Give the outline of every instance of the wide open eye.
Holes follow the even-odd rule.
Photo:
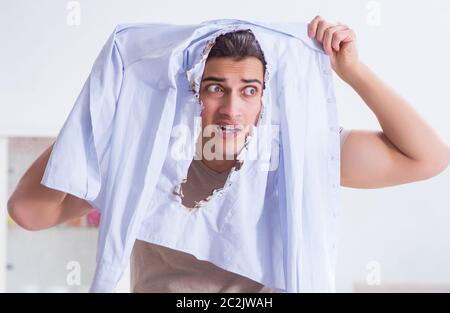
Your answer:
[[[244,93],[249,96],[252,96],[256,94],[257,93],[257,89],[254,87],[247,87],[244,89]]]
[[[211,86],[210,84],[207,88],[208,91],[213,93],[220,92],[222,91],[221,87],[219,85],[213,84]]]

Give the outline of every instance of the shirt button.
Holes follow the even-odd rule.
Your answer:
[[[329,158],[332,160],[335,160],[335,157],[333,155]]]
[[[322,70],[323,74],[328,75],[329,75],[331,74],[331,70],[327,69],[324,69]]]

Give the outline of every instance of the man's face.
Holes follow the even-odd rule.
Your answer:
[[[203,141],[203,153],[213,150],[214,159],[218,158],[232,160],[240,151],[244,145],[246,136],[258,120],[261,107],[261,101],[264,75],[262,62],[257,57],[249,57],[239,61],[228,58],[212,58],[207,60],[202,78],[200,89],[200,99],[204,106],[202,113]]]

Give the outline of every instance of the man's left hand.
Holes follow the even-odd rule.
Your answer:
[[[308,25],[308,34],[310,38],[314,38],[323,45],[323,49],[330,58],[331,65],[333,69],[343,80],[347,81],[356,70],[357,72],[360,63],[356,47],[356,37],[355,32],[346,25],[336,22],[328,21],[317,15]]]

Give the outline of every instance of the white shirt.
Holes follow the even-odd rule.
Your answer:
[[[194,293],[227,293],[231,292],[238,293],[258,293],[273,292],[273,290],[258,283],[248,278],[225,270],[207,261],[197,259],[193,255],[141,240],[136,240],[130,260],[130,284],[131,292],[145,293],[156,292],[171,293],[175,292]],[[219,173],[209,168],[200,160],[194,160],[190,165],[188,172],[187,179],[182,188],[183,194],[182,203],[189,208],[194,206],[196,202],[204,199],[211,194],[214,189],[222,188],[229,174],[229,169]],[[351,130],[340,128],[341,148]],[[247,208],[237,208],[237,210],[244,210]]]
[[[307,37],[307,23],[275,24],[224,19],[204,22],[198,25],[130,24],[117,26],[100,53],[86,82],[56,141],[41,183],[84,199],[101,212],[97,257],[97,267],[91,287],[92,292],[112,292],[127,266],[135,238],[192,254],[201,260],[207,260],[224,269],[247,277],[276,290],[291,292],[334,291],[336,248],[336,217],[339,210],[340,162],[339,131],[331,67],[328,57],[319,43]],[[261,114],[254,132],[239,155],[243,162],[240,169],[233,168],[224,186],[194,211],[185,210],[177,193],[194,155],[195,140],[201,130],[197,122],[203,108],[198,99],[200,82],[208,52],[219,34],[239,29],[250,29],[255,35],[264,53],[267,64]]]

